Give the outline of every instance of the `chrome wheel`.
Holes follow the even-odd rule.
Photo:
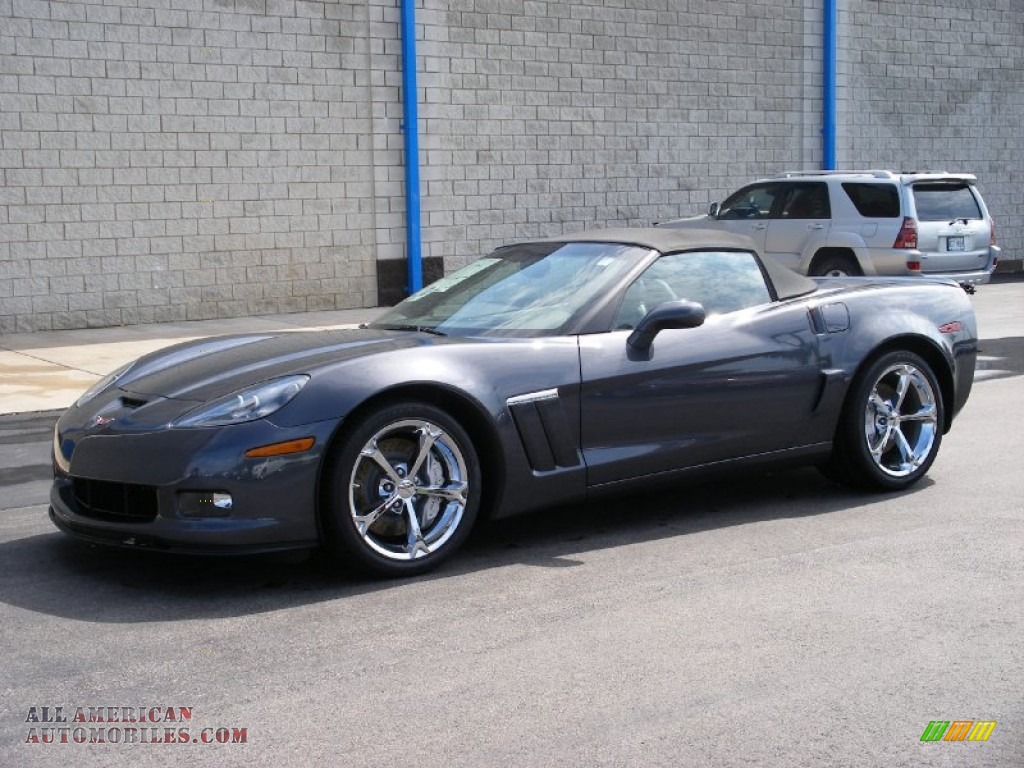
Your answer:
[[[939,423],[935,389],[923,371],[910,363],[899,363],[886,368],[873,384],[864,413],[863,432],[871,459],[882,472],[893,478],[901,478],[909,476],[919,469],[932,455]]]
[[[831,456],[820,468],[831,479],[853,487],[881,491],[903,490],[918,482],[929,470],[940,449],[945,422],[944,404],[938,378],[930,365],[920,356],[907,350],[893,350],[882,354],[857,375],[851,386],[837,424]]]
[[[355,458],[348,483],[348,509],[357,534],[363,544],[379,556],[394,562],[412,561],[429,556],[444,547],[458,529],[466,511],[469,497],[470,479],[466,458],[457,440],[446,430],[432,421],[421,418],[406,418],[391,422],[377,429],[365,443]]]

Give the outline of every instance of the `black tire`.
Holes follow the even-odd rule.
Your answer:
[[[941,443],[945,416],[940,387],[932,368],[919,356],[907,351],[897,350],[882,355],[871,363],[855,380],[848,394],[838,423],[830,461],[820,469],[827,477],[847,485],[867,490],[892,491],[908,488],[924,476],[934,461]]]
[[[427,403],[411,402],[386,406],[366,414],[337,440],[325,459],[322,519],[326,546],[343,564],[362,571],[392,577],[420,574],[437,566],[460,548],[474,523],[481,502],[481,466],[471,440],[459,423],[445,412]]]
[[[863,275],[854,257],[841,254],[828,254],[817,257],[814,261],[809,274],[813,276],[825,276],[838,277]]]

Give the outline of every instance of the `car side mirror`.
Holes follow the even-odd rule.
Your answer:
[[[712,218],[717,217],[720,211],[720,206],[718,202],[712,202],[709,207],[708,211],[708,215]]]
[[[658,305],[644,316],[627,339],[627,344],[634,349],[642,351],[649,349],[658,333],[667,329],[681,329],[697,327],[704,323],[706,315],[704,307],[699,303],[683,300],[666,302]]]

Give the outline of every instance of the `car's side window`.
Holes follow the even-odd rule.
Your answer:
[[[820,183],[791,184],[781,208],[781,219],[827,219],[831,217],[830,205],[827,184]]]
[[[772,214],[776,198],[782,190],[782,186],[778,184],[761,184],[747,187],[740,190],[732,195],[723,203],[717,216],[718,220],[736,220],[769,218]]]
[[[699,251],[670,254],[661,257],[634,281],[626,291],[613,325],[614,329],[631,329],[653,308],[664,302],[684,299],[697,302],[703,305],[708,315],[726,313],[770,302],[771,298],[765,278],[753,253],[742,251]]]
[[[891,183],[871,183],[847,182],[842,184],[842,188],[853,203],[861,216],[869,218],[896,218],[901,216],[899,194],[896,186]]]

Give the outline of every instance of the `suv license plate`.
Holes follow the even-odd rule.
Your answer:
[[[965,240],[964,236],[951,236],[946,238],[947,252],[960,251],[965,251]]]

